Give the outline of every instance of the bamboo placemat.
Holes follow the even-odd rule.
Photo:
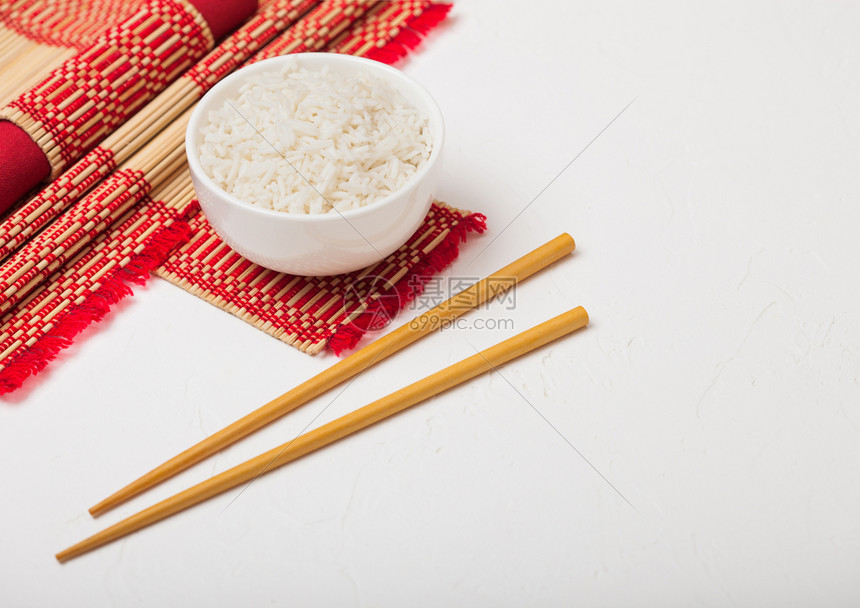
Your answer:
[[[374,266],[353,273],[324,277],[300,277],[268,270],[245,259],[222,242],[201,213],[196,213],[190,221],[192,238],[155,270],[157,275],[306,353],[316,354],[328,347],[337,352],[352,348],[371,325],[389,319],[418,294],[428,279],[446,267],[457,257],[459,245],[470,233],[484,231],[485,216],[462,211],[436,201],[418,231],[401,248]]]
[[[0,235],[7,258],[0,271],[8,288],[0,295],[0,394],[13,389],[39,370],[85,326],[103,316],[114,302],[131,292],[127,284],[144,279],[150,269],[306,352],[318,352],[327,345],[336,351],[352,347],[379,310],[393,312],[421,289],[423,282],[455,257],[458,243],[469,232],[483,229],[483,218],[437,204],[409,244],[369,272],[319,280],[278,276],[239,258],[215,240],[196,204],[184,163],[174,161],[182,142],[174,137],[194,100],[185,89],[198,86],[197,97],[241,61],[242,48],[255,60],[288,52],[323,50],[355,54],[391,62],[408,53],[447,12],[450,6],[424,0],[326,0],[289,27],[303,9],[317,3],[294,0],[264,0],[258,10],[256,28],[227,40],[227,52],[216,50],[175,83],[189,101],[175,110],[152,142],[146,140],[153,135],[140,123],[128,132],[119,129],[122,139],[115,149],[99,150],[82,169],[76,164],[37,206],[25,205],[26,215],[8,218]],[[261,31],[274,40],[258,52],[260,39],[252,36]],[[207,255],[198,256],[188,247],[207,241]],[[171,249],[186,240],[187,244],[164,262]],[[46,227],[36,236],[33,224]]]

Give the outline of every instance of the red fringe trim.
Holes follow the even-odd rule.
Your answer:
[[[400,31],[394,38],[381,48],[374,48],[367,52],[366,57],[387,64],[394,64],[418,47],[424,37],[446,17],[452,7],[452,3],[434,3],[417,16],[406,20]]]
[[[133,293],[128,284],[144,284],[152,271],[163,262],[175,247],[189,240],[191,233],[187,220],[176,219],[171,226],[158,232],[143,251],[132,259],[127,265],[108,276],[102,286],[80,304],[72,307],[60,318],[55,326],[29,349],[15,357],[0,373],[0,396],[20,387],[27,378],[40,372],[63,350],[71,345],[76,336],[92,323],[100,321],[116,303]]]
[[[486,229],[486,217],[478,213],[468,215],[454,227],[449,234],[422,262],[418,264],[393,287],[390,293],[385,294],[368,307],[366,311],[351,323],[340,327],[330,338],[327,346],[338,356],[355,347],[368,330],[374,329],[380,319],[391,319],[410,302],[422,293],[427,282],[434,276],[449,266],[459,256],[459,245],[466,240],[467,235],[472,232],[483,233]]]

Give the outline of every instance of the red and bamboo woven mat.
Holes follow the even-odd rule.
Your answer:
[[[0,254],[5,258],[0,273],[5,290],[0,293],[0,393],[15,389],[29,376],[39,371],[87,325],[102,318],[116,301],[130,294],[129,284],[145,280],[151,271],[304,352],[316,353],[328,347],[336,352],[353,347],[367,327],[393,314],[420,291],[426,281],[456,257],[459,243],[471,233],[483,231],[485,218],[436,202],[419,230],[401,249],[370,269],[336,277],[292,277],[261,268],[240,257],[217,238],[196,204],[177,136],[184,128],[185,104],[169,116],[168,125],[147,144],[142,127],[127,134],[122,129],[0,223]],[[264,0],[250,21],[177,80],[164,94],[200,95],[247,57],[252,61],[279,54],[315,50],[350,53],[392,63],[410,52],[426,32],[443,19],[450,6],[426,0],[325,0]],[[151,150],[159,151],[156,165]]]
[[[443,269],[457,256],[459,244],[471,233],[484,231],[484,217],[435,202],[419,230],[398,250],[376,265],[353,273],[324,277],[301,277],[271,271],[246,260],[221,241],[200,212],[190,220],[192,238],[172,254],[156,271],[158,275],[242,319],[271,335],[308,353],[317,353],[329,346],[336,352],[352,348],[367,329],[388,319],[419,293],[425,281]]]

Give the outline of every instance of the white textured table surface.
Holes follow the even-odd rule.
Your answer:
[[[332,393],[96,522],[85,509],[137,475],[334,362],[332,355],[310,358],[158,279],[89,331],[39,378],[0,404],[0,603],[4,606],[564,606],[856,606],[860,600],[860,384],[860,243],[860,118],[860,4],[848,2],[637,3],[461,0],[450,19],[403,68],[435,93],[446,117],[449,137],[442,199],[489,215],[489,232],[470,241],[447,276],[480,277],[564,230],[577,238],[577,253],[519,287],[514,311],[498,306],[467,316],[473,327],[443,331],[358,378],[337,400]],[[52,554],[140,508],[294,436],[311,420],[327,421],[486,346],[579,303],[591,312],[590,328],[489,375],[260,479],[240,495],[234,491],[62,567]],[[526,205],[634,98],[631,106],[526,210]],[[475,319],[511,319],[514,329],[476,329]]]

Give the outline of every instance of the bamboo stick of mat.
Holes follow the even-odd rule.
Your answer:
[[[548,242],[459,293],[432,309],[339,361],[327,369],[191,447],[147,473],[89,509],[92,516],[97,516],[184,470],[367,369],[376,363],[401,350],[472,309],[513,287],[521,281],[575,250],[575,243],[572,237],[565,233]]]
[[[427,399],[492,370],[510,361],[587,325],[589,316],[583,307],[577,307],[473,355],[333,421],[296,438],[156,504],[114,525],[57,554],[56,559],[62,563],[159,521],[275,469],[398,413]]]

